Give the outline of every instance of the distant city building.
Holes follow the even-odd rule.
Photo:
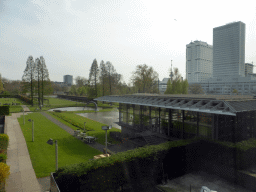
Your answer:
[[[253,64],[247,63],[245,63],[245,74],[246,78],[248,75],[253,73]]]
[[[232,95],[235,88],[240,95],[251,95],[256,94],[256,74],[252,73],[253,71],[253,64],[245,64],[245,25],[242,21],[235,22],[229,23],[223,26],[217,27],[213,29],[213,72],[212,77],[203,81],[199,83],[202,87],[206,94],[227,95]]]
[[[186,74],[188,82],[189,83],[193,82],[194,83],[198,82],[203,81],[211,77],[212,73],[213,59],[213,46],[201,41],[195,41],[186,45]]]
[[[65,83],[70,86],[73,85],[73,76],[69,75],[65,75],[64,78],[64,83]]]
[[[159,81],[159,92],[160,94],[164,94],[165,90],[166,92],[167,87],[167,83],[169,79],[170,78],[163,78],[163,80],[161,81]]]
[[[220,78],[227,78],[227,76],[233,78],[234,76],[239,77],[245,77],[245,23],[244,24],[242,21],[229,23],[223,26],[213,28],[213,77]]]
[[[53,83],[62,87],[68,86],[67,85],[67,84],[63,82],[59,82],[55,81],[53,82],[51,83]]]

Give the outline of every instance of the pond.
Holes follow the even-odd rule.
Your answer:
[[[117,111],[111,111],[109,112],[105,112],[89,113],[78,113],[76,114],[93,120],[94,120],[107,125],[111,125],[116,128],[121,129],[121,126],[118,125],[114,122],[119,122],[119,112]]]
[[[57,110],[66,111],[75,111],[90,110],[95,110],[95,107],[65,107],[61,108],[56,108],[48,110],[49,111]],[[102,110],[100,109],[104,109],[101,107],[97,107],[97,111]]]

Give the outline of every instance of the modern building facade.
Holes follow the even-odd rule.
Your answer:
[[[201,81],[205,80],[211,77],[212,76],[213,56],[213,46],[201,41],[195,41],[186,45],[186,74],[188,81],[188,83],[197,83]]]
[[[73,76],[69,75],[65,75],[64,78],[64,83],[65,83],[70,86],[73,85]]]
[[[217,27],[213,29],[213,77],[220,78],[226,78],[227,76],[234,77],[244,77],[245,75],[244,70],[245,72],[245,23],[240,21],[238,22],[232,22],[227,24],[223,26]]]
[[[253,67],[250,63],[245,65],[245,24],[242,21],[229,23],[223,26],[217,27],[213,29],[213,72],[212,77],[198,83],[203,87],[205,94],[228,95],[232,95],[234,90],[237,90],[239,94],[244,95],[252,95],[256,93],[256,74],[253,73]],[[193,85],[193,82],[189,83]]]
[[[159,92],[160,94],[164,94],[165,90],[166,92],[167,87],[167,83],[169,79],[170,78],[163,78],[163,80],[159,82]]]
[[[144,132],[149,132],[153,135],[155,133],[166,137],[172,139],[176,138],[183,139],[193,138],[198,136],[216,140],[226,141],[237,142],[251,138],[256,138],[256,99],[252,96],[223,96],[213,95],[209,96],[189,95],[167,95],[133,94],[134,95],[112,96],[106,96],[94,99],[98,101],[115,102],[119,103],[119,122],[117,122],[121,127],[121,133],[125,134],[132,138],[135,137]]]
[[[253,62],[252,64],[248,63],[245,63],[245,77],[250,76],[248,75],[253,74]]]

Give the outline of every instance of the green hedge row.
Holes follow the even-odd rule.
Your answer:
[[[51,113],[54,115],[69,123],[78,128],[82,130],[84,129],[84,124],[80,123],[78,123],[78,122],[66,117],[65,116],[55,112],[56,113]],[[89,126],[85,126],[85,130],[88,131],[94,131],[93,129],[88,127]]]
[[[148,185],[156,182],[159,176],[160,178],[162,174],[159,174],[159,167],[161,160],[161,156],[165,156],[171,148],[177,148],[175,147],[185,146],[197,140],[198,139],[192,139],[188,140],[183,140],[168,142],[159,145],[149,146],[144,147],[135,149],[120,153],[115,154],[109,157],[78,164],[75,164],[68,166],[60,168],[56,173],[56,177],[55,178],[59,186],[61,191],[104,191],[115,190],[121,186],[126,185],[131,185],[135,186],[137,182],[140,185],[143,182]],[[140,186],[136,186],[137,190]]]
[[[0,134],[0,150],[7,150],[8,145],[9,141],[9,136],[6,134]]]
[[[6,106],[0,106],[0,115],[7,115],[5,116],[9,115],[10,110],[10,106],[8,105]]]

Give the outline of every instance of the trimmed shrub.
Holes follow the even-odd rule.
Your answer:
[[[7,158],[7,155],[2,153],[0,153],[0,162],[5,162]]]
[[[6,150],[8,146],[9,138],[10,137],[6,134],[0,134],[0,149],[2,149]]]
[[[9,115],[10,107],[11,106],[0,106],[0,115]]]
[[[5,180],[9,177],[10,173],[10,166],[9,166],[6,164],[2,162],[0,162],[0,184],[1,182],[5,182]]]

